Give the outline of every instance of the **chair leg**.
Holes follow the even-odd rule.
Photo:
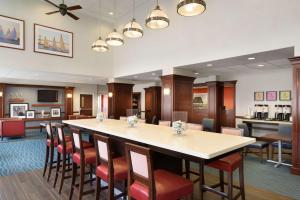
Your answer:
[[[113,177],[109,177],[108,190],[108,194],[109,192],[108,196],[108,200],[113,200],[114,198],[114,182]]]
[[[185,160],[185,164],[186,178],[189,179],[190,179],[190,162],[187,160]]]
[[[263,163],[263,149],[260,149],[260,155],[261,163]]]
[[[77,164],[73,162],[72,165],[72,175],[71,188],[69,196],[69,200],[71,200],[73,195],[75,184],[77,176]]]
[[[60,167],[61,155],[58,151],[57,154],[57,162],[56,169],[55,178],[53,186],[55,189],[57,181],[59,172],[60,171]]]
[[[93,177],[93,166],[91,163],[90,165],[89,168],[90,166],[89,177],[91,181]],[[90,183],[91,187],[93,184],[92,180]]]
[[[271,159],[274,160],[274,147],[272,145],[271,150]]]
[[[101,180],[97,175],[96,177],[96,200],[99,200],[101,189]]]
[[[48,182],[51,176],[51,174],[53,166],[54,152],[54,147],[50,147],[50,158],[49,169],[47,181]]]
[[[46,144],[46,155],[45,160],[43,174],[43,178],[45,176],[48,164],[49,156],[49,148]]]
[[[62,189],[64,182],[65,177],[66,163],[66,154],[63,154],[62,157],[62,168],[61,179],[59,191],[59,194],[61,194]]]
[[[244,166],[243,161],[242,161],[239,168],[239,176],[240,188],[241,196],[242,200],[245,200],[245,193],[244,178]]]
[[[270,146],[268,145],[266,149],[267,153],[267,161],[269,159],[270,155],[269,156],[270,152]]]
[[[219,170],[220,187],[222,193],[223,191],[224,193],[224,172],[221,170]]]
[[[228,199],[231,200],[233,199],[233,176],[232,172],[228,172]]]
[[[85,174],[85,164],[81,164],[80,169],[80,176],[79,191],[79,198],[77,199],[81,200],[83,195],[84,182]]]

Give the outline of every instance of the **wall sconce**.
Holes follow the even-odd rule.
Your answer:
[[[113,93],[111,92],[109,92],[108,95],[109,98],[112,98],[113,97]]]
[[[68,93],[67,96],[67,98],[72,98],[73,94],[72,96],[72,93]]]
[[[163,94],[166,95],[170,95],[170,88],[164,88],[163,90]]]
[[[3,93],[4,92],[0,91],[0,97],[3,97]]]

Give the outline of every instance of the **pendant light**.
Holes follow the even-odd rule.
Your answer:
[[[203,13],[206,9],[206,3],[202,0],[179,0],[179,2],[177,6],[177,12],[179,15],[186,16],[195,16]]]
[[[135,0],[133,0],[133,17],[131,21],[127,24],[125,26],[123,30],[123,33],[126,37],[131,38],[139,38],[143,36],[143,30],[141,25],[137,22],[136,21],[135,16],[134,18],[135,12]]]
[[[165,12],[161,9],[159,5],[158,0],[157,0],[157,4],[155,8],[150,14],[146,20],[146,25],[148,28],[155,29],[161,29],[165,28],[169,26],[170,20],[169,21],[168,17]]]
[[[124,39],[122,35],[118,33],[116,29],[114,29],[113,32],[112,32],[107,36],[106,40],[105,40],[108,45],[113,46],[120,46],[124,44]],[[114,0],[114,17],[116,14],[116,0]],[[115,16],[114,18],[114,23],[115,21]]]
[[[110,49],[109,48],[105,41],[103,40],[102,40],[101,36],[100,36],[97,41],[95,41],[92,45],[92,49],[97,52],[106,52]],[[101,0],[100,0],[99,5],[99,20],[98,18],[99,22],[99,32],[101,32],[100,26],[101,26],[100,20],[101,18]]]

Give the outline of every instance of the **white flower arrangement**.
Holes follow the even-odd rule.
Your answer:
[[[127,122],[131,127],[135,127],[133,126],[138,123],[138,117],[134,115],[134,116],[127,117]]]
[[[176,132],[178,135],[181,135],[182,133],[185,129],[185,123],[179,120],[180,121],[176,121],[172,123],[172,127]]]
[[[96,118],[98,121],[103,122],[103,121],[105,117],[104,113],[102,112],[101,112],[97,114]]]

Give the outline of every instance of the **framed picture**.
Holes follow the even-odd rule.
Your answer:
[[[290,101],[291,99],[291,91],[290,90],[287,90],[283,91],[279,91],[279,100],[282,101]]]
[[[194,93],[193,96],[193,109],[196,110],[206,109],[208,105],[208,93]]]
[[[27,110],[26,113],[26,118],[31,119],[35,118],[35,111],[33,110]]]
[[[51,108],[51,117],[56,118],[57,117],[61,117],[61,108]]]
[[[254,100],[257,101],[264,101],[264,92],[254,92]]]
[[[14,18],[1,15],[0,16],[0,46],[3,47],[16,49],[23,50],[25,49],[25,24],[24,20],[22,20]]]
[[[73,58],[73,33],[62,30],[49,27],[37,24],[34,24],[34,52],[35,52],[54,55],[68,57]]]
[[[266,100],[269,101],[277,101],[277,91],[267,91],[266,94]]]
[[[29,104],[27,103],[11,103],[10,106],[10,117],[13,118],[25,118],[26,116],[26,111],[28,110]]]

